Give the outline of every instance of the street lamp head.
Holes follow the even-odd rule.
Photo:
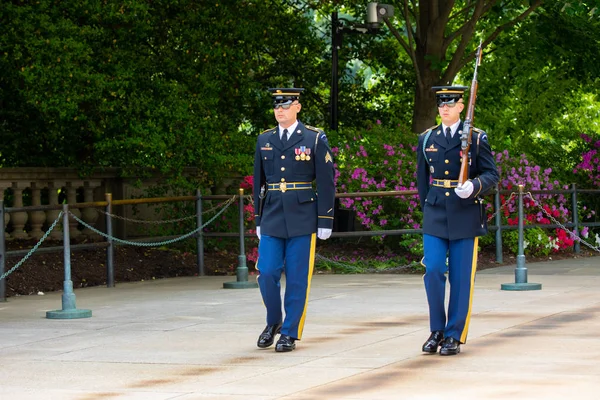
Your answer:
[[[381,4],[374,2],[370,2],[367,6],[367,12],[366,23],[369,28],[375,30],[379,29],[382,21],[385,18],[389,18],[393,17],[394,11],[394,6],[385,4]]]

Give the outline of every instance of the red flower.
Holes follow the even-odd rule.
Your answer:
[[[240,187],[244,189],[245,190],[253,190],[253,176],[249,175],[251,176],[245,176],[243,180],[240,184]]]

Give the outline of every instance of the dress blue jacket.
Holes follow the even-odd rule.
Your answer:
[[[419,136],[419,142],[417,152],[417,183],[421,207],[423,211],[423,233],[450,240],[454,240],[485,235],[487,231],[487,219],[480,195],[491,189],[498,183],[499,177],[486,133],[476,128],[472,132],[472,142],[469,153],[469,179],[473,182],[474,190],[470,197],[462,200],[455,192],[453,187],[447,187],[439,186],[443,180],[458,180],[461,163],[461,146],[460,137],[463,127],[462,121],[449,144],[447,141],[440,125],[430,129]],[[433,185],[432,180],[437,180],[438,185]]]
[[[325,134],[321,130],[299,123],[285,146],[281,142],[278,127],[267,130],[258,137],[255,153],[254,168],[254,201],[256,226],[260,226],[262,234],[275,237],[288,238],[315,233],[318,227],[332,229],[333,225],[335,192],[334,179],[334,160]],[[303,188],[294,188],[295,183],[300,183]],[[261,187],[267,188],[261,196]]]

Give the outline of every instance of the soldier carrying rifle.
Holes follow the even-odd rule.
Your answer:
[[[487,234],[487,221],[481,195],[495,186],[499,177],[486,133],[472,126],[477,87],[477,67],[471,88],[469,105],[465,121],[461,121],[460,115],[465,106],[463,98],[466,87],[460,86],[434,87],[441,124],[433,127],[420,135],[417,153],[417,181],[421,207],[423,211],[423,233],[424,255],[422,262],[426,270],[424,281],[429,308],[431,334],[422,347],[423,352],[435,354],[440,346],[440,355],[454,355],[460,353],[460,344],[466,343],[470,319],[473,290],[477,259],[478,237]],[[446,271],[450,284],[450,296],[447,314],[445,309]],[[481,46],[478,50],[478,64],[481,52]]]

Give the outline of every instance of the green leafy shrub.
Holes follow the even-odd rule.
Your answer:
[[[542,256],[547,256],[551,253],[553,246],[551,239],[543,229],[535,227],[537,228],[524,229],[523,236],[524,254],[537,257]],[[518,230],[503,231],[503,244],[512,252],[518,255]]]

